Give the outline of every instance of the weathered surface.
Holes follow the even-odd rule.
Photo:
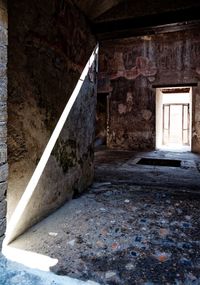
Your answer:
[[[179,285],[186,284],[200,284],[199,258],[200,246],[199,236],[200,216],[199,202],[200,202],[199,188],[200,174],[196,166],[200,163],[200,156],[191,153],[187,154],[159,152],[143,153],[112,151],[102,151],[96,153],[95,183],[91,186],[90,191],[75,199],[35,226],[11,244],[12,247],[48,255],[58,259],[58,264],[51,269],[60,274],[64,274],[76,278],[93,280],[105,285],[148,285],[175,284]],[[169,159],[179,159],[184,163],[184,167],[175,168],[171,167],[144,166],[135,164],[135,159],[142,156],[147,157]]]
[[[107,128],[107,95],[109,94],[105,93],[107,94],[98,94],[97,97],[96,116],[96,120],[95,139],[95,146],[100,146],[98,145],[106,144]]]
[[[6,1],[0,0],[0,250],[6,227],[6,202],[5,197],[6,199],[7,181],[8,174],[7,155],[7,147],[6,143],[7,139],[7,101],[6,103],[7,97],[7,76],[6,72],[7,66],[7,24],[8,26],[7,17],[7,12]]]
[[[10,27],[9,64],[8,68],[9,84],[8,111],[9,115],[8,126],[8,143],[10,174],[8,196],[8,216],[9,218],[20,198],[37,164],[55,126],[95,45],[95,41],[83,16],[70,0],[62,1],[63,5],[58,1],[30,1],[9,1],[10,11]],[[75,192],[81,192],[91,183],[93,175],[93,145],[96,95],[95,82],[91,77],[87,77],[78,99],[52,153],[29,207],[24,216],[25,220],[20,225],[20,231],[50,212],[72,197]]]
[[[200,39],[198,31],[192,30],[190,31],[164,34],[111,41],[104,42],[101,50],[100,63],[100,71],[98,88],[98,92],[111,92],[110,107],[110,116],[108,142],[108,146],[112,148],[132,149],[141,150],[154,149],[155,145],[155,89],[151,85],[172,85],[198,83],[200,78]],[[192,146],[193,151],[200,152],[200,123],[198,114],[200,109],[200,88],[193,88],[193,123]]]

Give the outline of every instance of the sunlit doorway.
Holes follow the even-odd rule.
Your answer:
[[[191,151],[191,122],[192,94],[192,87],[178,87],[174,88],[157,88],[156,95],[156,148],[164,150]]]

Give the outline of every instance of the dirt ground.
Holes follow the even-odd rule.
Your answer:
[[[50,269],[54,272],[61,275],[66,275],[83,280],[93,280],[101,284],[118,285],[159,285],[164,284],[173,285],[200,285],[200,175],[199,171],[200,157],[193,154],[156,152],[146,153],[99,151],[96,155],[95,180],[92,186],[81,197],[77,197],[66,204],[52,215],[33,227],[14,242],[10,246],[39,253],[58,259],[58,264]],[[145,157],[181,160],[180,167],[171,167],[151,165],[142,165],[136,164],[141,157]]]

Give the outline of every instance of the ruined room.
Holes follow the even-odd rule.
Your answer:
[[[37,285],[82,285],[86,284],[131,285],[200,285],[200,279],[200,58],[200,2],[192,0],[139,0],[31,0],[0,0],[0,249],[0,285],[24,284]]]

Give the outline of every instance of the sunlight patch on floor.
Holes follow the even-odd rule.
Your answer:
[[[58,259],[52,258],[48,256],[42,254],[38,254],[38,253],[25,250],[12,247],[13,246],[7,245],[9,246],[4,246],[2,252],[5,257],[10,260],[13,261],[17,262],[26,266],[30,268],[37,269],[44,271],[50,271],[50,268],[54,266],[58,263]]]

